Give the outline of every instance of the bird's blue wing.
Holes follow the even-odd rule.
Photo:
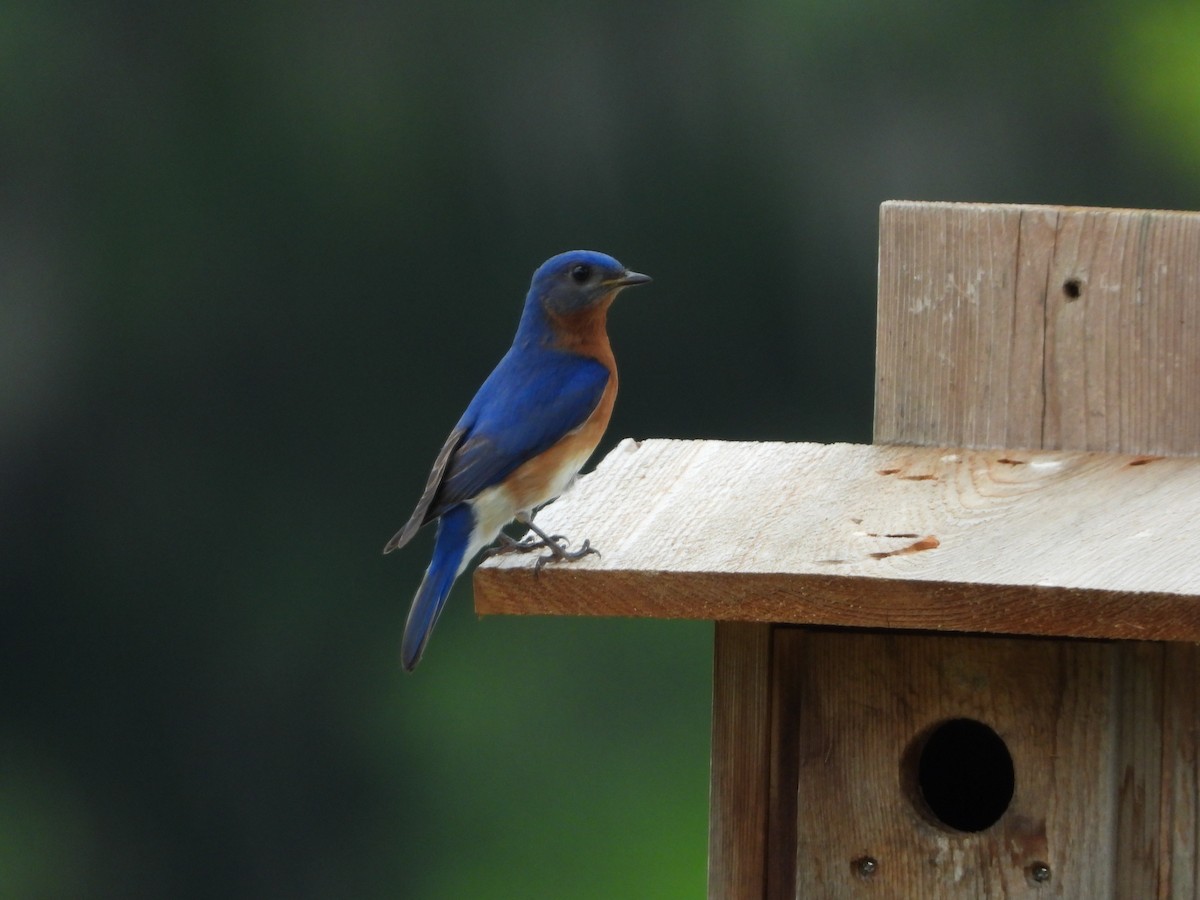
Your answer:
[[[409,520],[389,541],[385,546],[383,552],[387,554],[406,545],[422,526],[432,518],[427,515],[441,486],[447,467],[455,452],[464,440],[464,433],[461,427],[456,427],[446,440],[436,459],[425,488]]]
[[[406,545],[421,527],[495,483],[584,423],[598,405],[610,376],[608,368],[595,359],[546,347],[512,347],[482,386],[439,452],[423,493],[407,523],[384,547],[384,554]]]
[[[514,348],[500,363],[475,396],[455,431],[462,430],[463,437],[448,461],[441,484],[425,516],[426,522],[500,481],[525,462],[551,447],[569,432],[581,426],[598,406],[610,376],[608,368],[595,359],[557,350]]]

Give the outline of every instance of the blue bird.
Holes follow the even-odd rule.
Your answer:
[[[574,560],[594,551],[586,540],[578,550],[567,552],[560,536],[547,535],[531,521],[534,511],[562,494],[598,445],[611,416],[617,389],[617,372],[606,329],[607,312],[617,294],[625,287],[650,282],[650,277],[628,270],[613,257],[593,251],[574,250],[552,257],[534,272],[513,344],[471,401],[439,452],[421,498],[406,525],[385,545],[384,554],[405,546],[424,524],[439,522],[432,559],[410,608],[402,642],[402,666],[410,672],[418,663],[453,584],[475,555],[500,537],[495,553],[547,549],[538,566],[550,560]],[[515,519],[538,536],[518,542],[503,534],[501,528]]]

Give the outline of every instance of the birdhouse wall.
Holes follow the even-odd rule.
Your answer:
[[[716,623],[709,897],[922,897],[1193,898],[1200,895],[1200,652],[1194,643],[1018,638],[805,629],[788,625]],[[879,443],[1195,456],[1200,448],[1200,214],[977,204],[887,203],[881,210],[875,440]],[[960,765],[996,758],[992,734],[1011,760],[1011,795],[992,824],[967,830],[940,819],[925,789]],[[940,725],[968,723],[921,779],[920,763]],[[970,778],[949,793],[953,816],[972,813]],[[1063,521],[1060,540],[1072,542],[1071,523]]]

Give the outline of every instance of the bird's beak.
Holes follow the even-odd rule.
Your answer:
[[[648,283],[653,280],[650,276],[635,272],[630,271],[626,271],[624,275],[608,283],[615,287],[624,287]]]

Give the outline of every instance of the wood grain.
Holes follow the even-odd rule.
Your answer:
[[[1130,454],[1196,456],[1200,447],[1200,214],[1150,211],[887,202],[881,210],[879,317],[875,441],[919,444],[1093,450]],[[1117,738],[1100,744],[1083,777],[1093,768],[1125,775],[1091,800],[1102,816],[1114,810],[1114,830],[1095,846],[1079,848],[1081,861],[1111,870],[1108,896],[1185,899],[1200,896],[1200,753],[1200,647],[1195,643],[1128,644],[1120,650],[1119,680],[1112,685],[1110,728]],[[1049,797],[1051,802],[1068,802],[1087,785],[1068,776]],[[961,638],[950,638],[937,645],[939,654],[957,654]],[[1160,638],[1197,641],[1187,628]],[[1069,652],[1075,642],[1057,642]]]
[[[1158,682],[1147,674],[1162,668],[1164,645],[1135,642],[1051,641],[839,632],[780,627],[776,630],[775,665],[792,667],[795,677],[780,680],[783,701],[799,711],[799,739],[791,743],[796,761],[796,887],[785,896],[828,898],[889,897],[1148,898],[1157,896],[1156,856],[1138,841],[1114,842],[1114,835],[1134,836],[1119,821],[1127,813],[1118,796],[1145,786],[1164,750]],[[920,737],[947,720],[965,717],[987,724],[1002,738],[1013,760],[1015,790],[1009,808],[994,826],[979,832],[959,832],[941,823],[922,805],[914,773]],[[1141,794],[1135,812],[1152,820],[1158,814],[1156,790]],[[869,879],[857,874],[851,862],[866,855],[878,862]],[[1032,864],[1049,864],[1051,880],[1039,884],[1030,878]],[[1126,715],[1134,699],[1143,702],[1135,718]]]
[[[1172,455],[1200,455],[1200,260],[1200,213],[1002,205],[889,202],[881,207],[875,441],[881,443],[1117,451]]]
[[[566,566],[549,565],[535,577],[532,558],[513,555],[486,562],[474,576],[478,612],[648,616],[1066,636],[1200,640],[1200,559],[1195,514],[1200,508],[1200,460],[1091,453],[990,451],[880,446],[658,441],[622,443],[571,492],[538,516],[543,528],[590,540],[603,554]]]
[[[1041,431],[1044,301],[1056,214],[1050,209],[944,204],[885,203],[881,210],[880,235],[875,442],[991,447],[1039,447]]]
[[[1200,896],[1200,647],[1194,644],[1164,644],[1163,722],[1162,743],[1163,748],[1159,838],[1157,859],[1160,879],[1158,897],[1179,900]]]
[[[769,762],[772,753],[771,662],[771,626],[751,623],[717,623],[714,658],[711,792],[708,896],[713,899],[764,897],[768,831]]]

